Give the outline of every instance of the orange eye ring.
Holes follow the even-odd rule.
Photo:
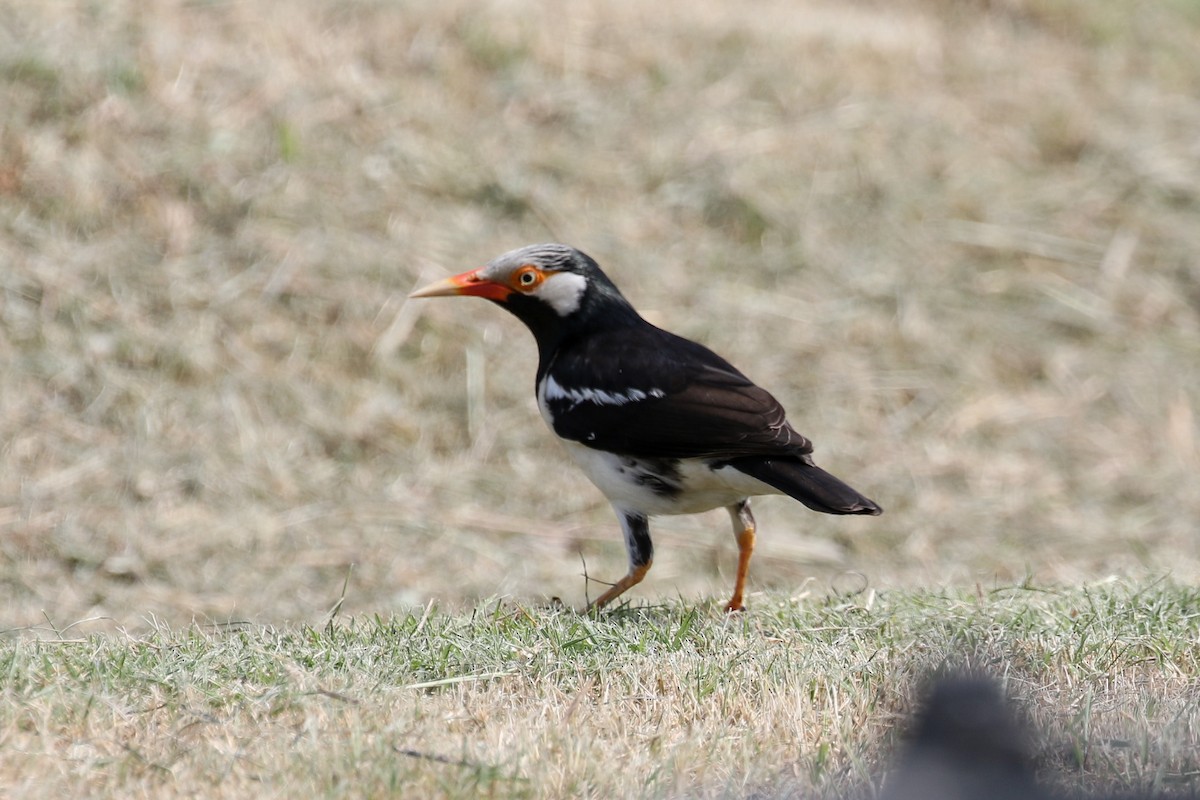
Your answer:
[[[538,287],[544,281],[544,274],[536,267],[532,265],[525,265],[514,272],[510,281],[513,288],[522,292],[528,292]]]

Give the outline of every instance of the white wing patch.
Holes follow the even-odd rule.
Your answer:
[[[666,395],[661,389],[655,388],[644,390],[633,388],[621,392],[590,388],[566,388],[557,383],[553,377],[547,377],[544,384],[543,393],[544,401],[567,400],[571,402],[573,407],[584,402],[600,405],[614,405],[619,406],[652,398],[660,398]]]

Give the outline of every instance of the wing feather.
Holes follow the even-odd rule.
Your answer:
[[[752,455],[802,455],[812,451],[811,442],[789,426],[780,402],[719,356],[700,345],[649,325],[645,329],[595,333],[573,346],[562,347],[548,367],[546,378],[554,381],[554,391],[544,392],[554,429],[560,436],[599,449],[636,456],[668,458],[728,458]]]

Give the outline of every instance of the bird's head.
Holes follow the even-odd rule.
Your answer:
[[[616,322],[636,313],[592,258],[575,248],[561,244],[536,244],[513,250],[497,257],[484,266],[442,280],[421,288],[410,295],[415,298],[462,295],[483,297],[504,307],[528,325],[540,341],[551,332],[560,333],[584,322],[595,325],[603,321]]]

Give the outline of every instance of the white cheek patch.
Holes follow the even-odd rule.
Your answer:
[[[578,310],[587,284],[586,280],[583,276],[569,272],[555,272],[546,274],[545,279],[539,287],[530,293],[531,296],[537,297],[552,307],[559,316],[565,317]]]

